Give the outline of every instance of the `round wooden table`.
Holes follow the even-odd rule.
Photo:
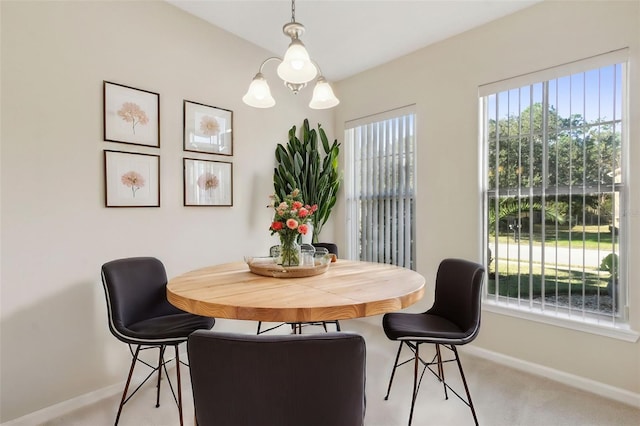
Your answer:
[[[245,262],[236,262],[207,267],[189,272],[171,279],[167,286],[167,296],[170,303],[185,311],[204,316],[270,322],[285,322],[294,323],[338,320],[369,316],[400,310],[413,304],[422,298],[426,279],[417,272],[405,268],[384,264],[339,259],[331,265],[324,274],[301,278],[276,278],[253,274]]]

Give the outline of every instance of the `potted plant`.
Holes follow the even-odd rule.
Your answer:
[[[311,216],[310,221],[313,228],[312,242],[317,243],[320,232],[329,218],[337,199],[337,194],[341,184],[341,175],[338,169],[338,158],[340,145],[336,140],[330,144],[324,131],[319,123],[317,129],[310,129],[308,119],[305,119],[300,132],[300,137],[296,136],[296,128],[295,124],[289,131],[287,145],[277,144],[275,155],[277,164],[274,170],[274,191],[277,198],[282,200],[294,190],[299,189],[301,198],[308,204],[318,206],[317,211]],[[319,145],[322,146],[323,153],[318,152]]]

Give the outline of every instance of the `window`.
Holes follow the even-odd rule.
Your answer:
[[[347,172],[345,180],[347,195],[349,229],[351,234],[347,237],[349,258],[382,263],[392,264],[415,269],[415,157],[415,114],[411,106],[364,119],[347,123],[345,134],[347,165],[351,167]]]
[[[625,168],[625,71],[626,51],[623,50],[514,79],[491,84],[480,88],[482,111],[482,136],[484,153],[485,241],[489,277],[485,299],[488,303],[532,313],[610,326],[627,320],[625,276],[626,234],[624,215],[627,172]]]

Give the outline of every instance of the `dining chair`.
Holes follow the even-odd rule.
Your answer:
[[[207,331],[196,331],[188,339],[188,352],[196,421],[198,426],[221,425],[248,426],[360,426],[364,425],[365,407],[366,348],[363,337],[354,333],[330,333],[299,335],[253,335]]]
[[[338,256],[338,248],[337,244],[333,243],[330,243],[323,242],[319,243],[312,243],[313,246],[317,248],[323,248],[327,249],[329,253],[334,254],[337,258]]]
[[[174,399],[178,407],[181,426],[183,422],[180,371],[179,344],[187,341],[189,335],[196,330],[209,329],[214,325],[215,319],[186,313],[170,304],[166,297],[167,276],[164,266],[160,260],[152,257],[133,257],[114,260],[103,264],[101,270],[102,281],[106,299],[109,330],[119,340],[128,344],[132,359],[127,380],[122,395],[115,421],[117,425],[124,406],[137,391],[157,372],[157,384],[156,407],[160,406],[160,387],[163,369]],[[150,367],[151,371],[137,388],[128,397],[127,394],[135,367],[138,362]],[[167,371],[167,363],[172,360],[164,360],[165,349],[169,346],[173,346],[175,351],[177,386],[177,397]],[[159,349],[158,365],[152,365],[140,358],[141,351]]]
[[[452,392],[470,408],[476,425],[478,421],[456,346],[467,344],[474,340],[480,330],[481,304],[481,292],[485,268],[476,263],[460,259],[444,259],[439,266],[436,278],[434,303],[430,309],[423,313],[403,313],[399,312],[384,314],[382,322],[384,332],[389,339],[400,342],[390,379],[385,400],[388,400],[396,368],[410,362],[413,358],[414,370],[412,399],[408,425],[411,425],[416,399],[422,379],[427,368],[442,382],[446,399],[448,399],[448,389]],[[456,361],[466,394],[466,400],[446,383],[444,375],[444,364]],[[435,344],[435,354],[429,362],[420,357],[420,344]],[[407,346],[413,353],[413,357],[400,363],[400,356],[403,346]],[[448,349],[454,357],[444,360],[441,348]],[[418,382],[419,364],[424,366]],[[438,367],[436,372],[432,366]]]

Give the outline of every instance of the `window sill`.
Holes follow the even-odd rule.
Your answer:
[[[581,320],[572,319],[561,313],[543,313],[527,309],[522,307],[514,308],[506,306],[498,302],[487,300],[483,300],[483,309],[489,312],[523,319],[569,329],[634,343],[640,339],[640,333],[631,329],[627,324],[613,324],[586,318]]]

